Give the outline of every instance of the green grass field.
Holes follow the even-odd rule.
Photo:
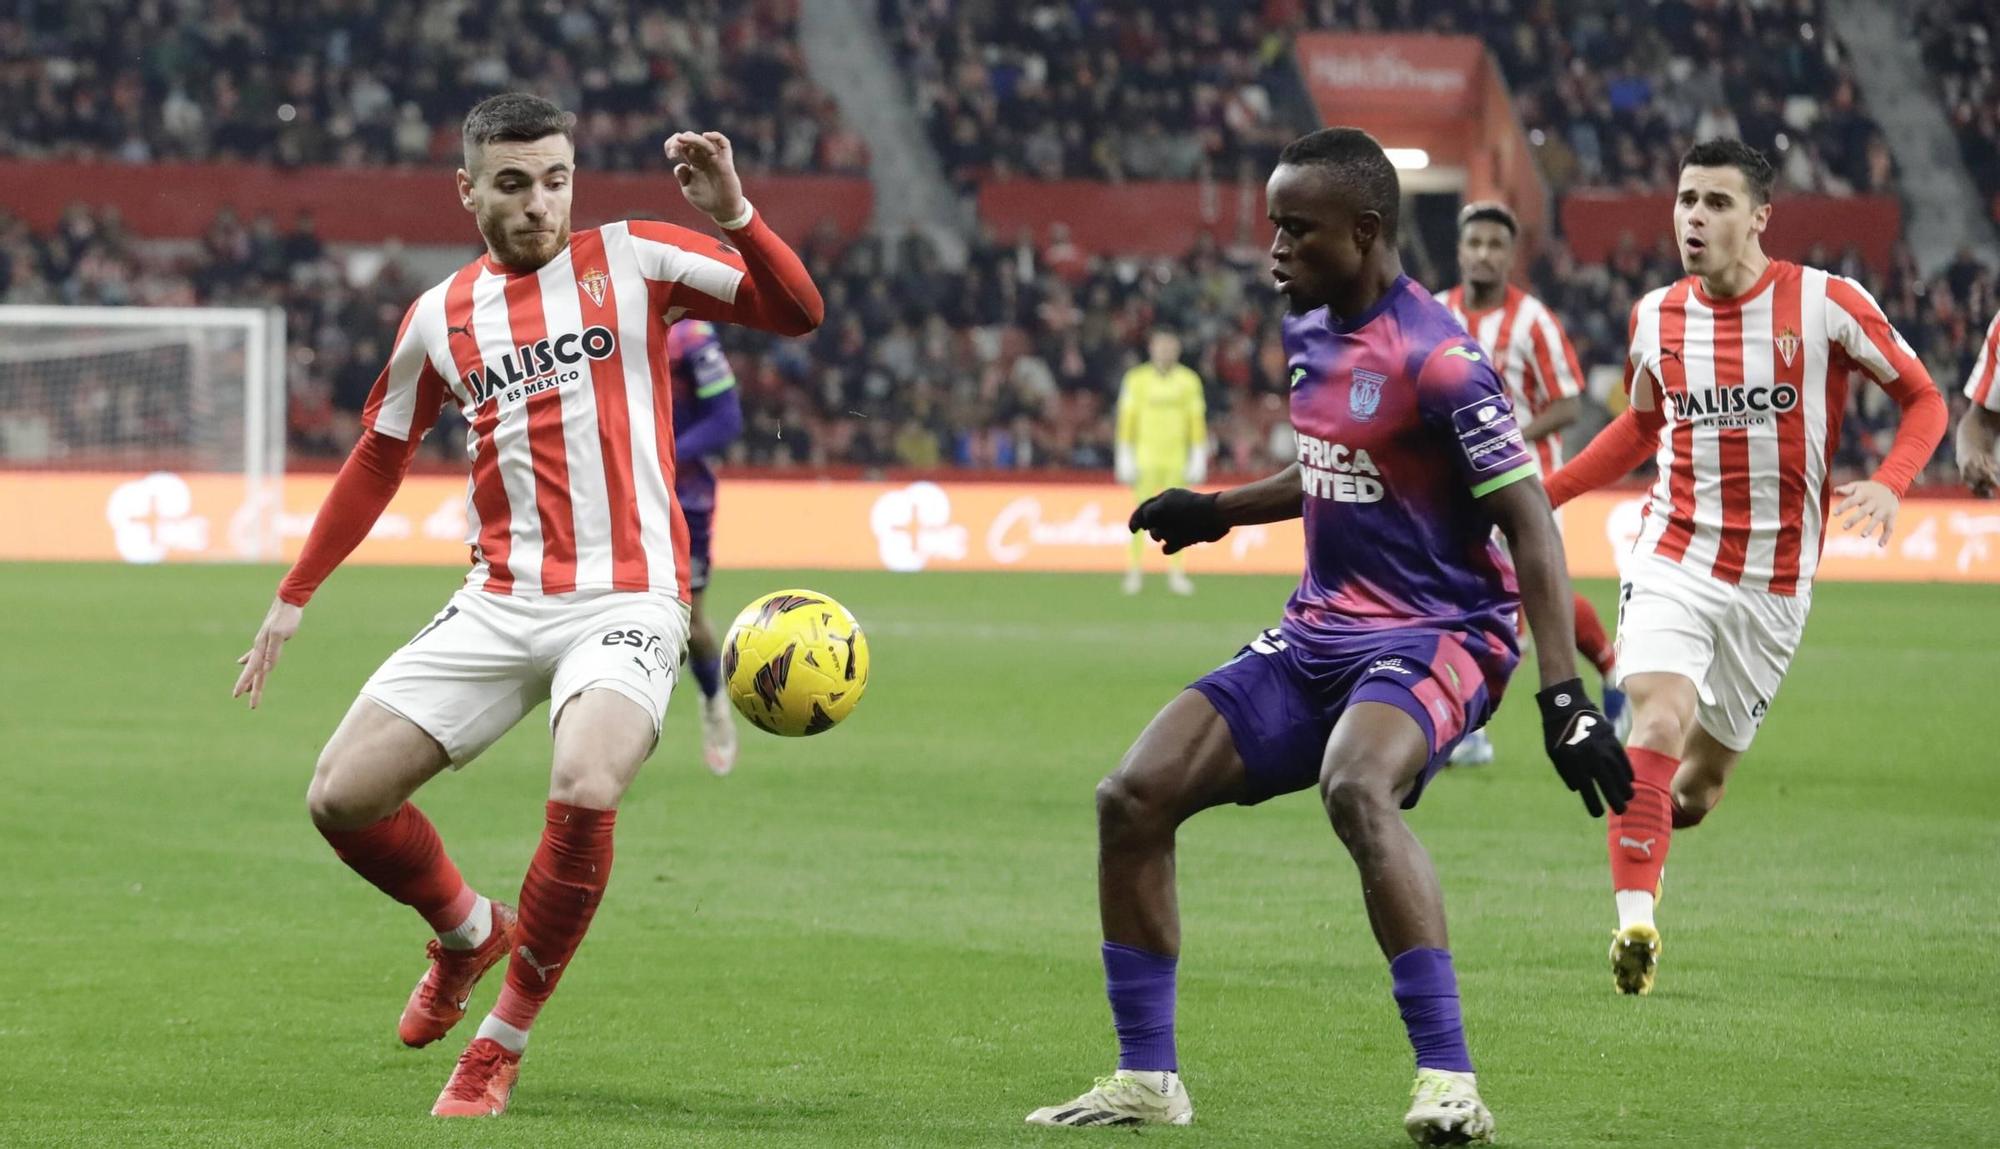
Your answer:
[[[1072,1096],[1115,1062],[1097,954],[1091,788],[1157,707],[1277,615],[1283,580],[1205,579],[1195,600],[1121,597],[1105,577],[724,573],[711,593],[725,607],[797,582],[837,595],[869,626],[874,660],[870,692],[849,724],[819,739],[786,743],[746,728],[742,766],[720,781],[702,770],[688,694],[676,700],[668,738],[624,804],[607,906],[539,1027],[508,1117],[446,1126],[425,1116],[471,1026],[423,1052],[399,1047],[393,1022],[422,963],[423,925],[342,868],[306,821],[302,793],[317,750],[372,667],[429,619],[455,583],[448,570],[347,569],[319,596],[256,714],[228,699],[235,668],[276,582],[273,569],[0,566],[0,1145],[1005,1146],[1121,1140],[1133,1133],[1027,1129],[1027,1110]],[[1612,920],[1601,832],[1541,757],[1527,678],[1498,721],[1499,765],[1441,779],[1412,818],[1445,883],[1472,1047],[1504,1144],[1519,1146],[1890,1146],[1990,1144],[1995,1124],[2000,784],[1993,747],[2000,588],[1829,586],[1757,749],[1715,818],[1674,845],[1660,991],[1642,1001],[1613,994],[1603,954]],[[1180,839],[1184,919],[1180,1039],[1197,1125],[1142,1135],[1185,1146],[1398,1146],[1410,1060],[1349,864],[1310,795],[1198,817]],[[538,834],[548,737],[538,714],[467,771],[440,779],[421,799],[471,881],[511,900]]]

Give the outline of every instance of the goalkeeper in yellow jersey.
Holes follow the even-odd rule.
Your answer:
[[[1120,483],[1132,485],[1138,502],[1171,487],[1200,484],[1205,478],[1208,450],[1205,401],[1200,376],[1180,362],[1181,342],[1173,331],[1157,328],[1150,336],[1148,361],[1128,370],[1121,383],[1117,409],[1116,476]],[[1141,588],[1142,535],[1132,535],[1124,592],[1135,595]],[[1169,557],[1168,586],[1175,594],[1186,595],[1194,591],[1179,556]]]

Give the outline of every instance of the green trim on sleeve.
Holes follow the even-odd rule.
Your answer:
[[[1481,497],[1527,478],[1535,476],[1539,470],[1538,464],[1532,459],[1509,471],[1489,479],[1473,487],[1470,491],[1474,497]]]
[[[724,378],[710,383],[697,389],[697,398],[704,399],[710,398],[723,393],[736,386],[737,381],[733,373]]]

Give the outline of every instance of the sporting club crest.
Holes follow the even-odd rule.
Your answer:
[[[602,307],[608,282],[608,274],[598,267],[587,272],[578,279],[578,284],[590,297],[595,305]]]
[[[1793,328],[1787,325],[1774,340],[1774,346],[1788,369],[1793,365],[1801,347],[1801,339]]]
[[[1371,420],[1377,412],[1387,380],[1384,375],[1355,368],[1352,374],[1349,396],[1350,413],[1358,420]]]

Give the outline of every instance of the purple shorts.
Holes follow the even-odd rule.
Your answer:
[[[1456,636],[1436,630],[1390,630],[1376,641],[1336,655],[1309,651],[1290,643],[1276,628],[1265,631],[1230,661],[1193,683],[1223,717],[1248,774],[1249,792],[1241,801],[1245,806],[1315,786],[1320,780],[1326,745],[1337,720],[1354,702],[1384,702],[1408,713],[1424,731],[1432,754],[1402,805],[1410,809],[1462,736],[1486,723],[1507,680],[1504,673],[1495,681]]]
[[[711,571],[711,549],[714,514],[713,510],[699,511],[684,509],[683,513],[688,529],[690,542],[689,591],[696,593],[704,591],[709,584]]]

